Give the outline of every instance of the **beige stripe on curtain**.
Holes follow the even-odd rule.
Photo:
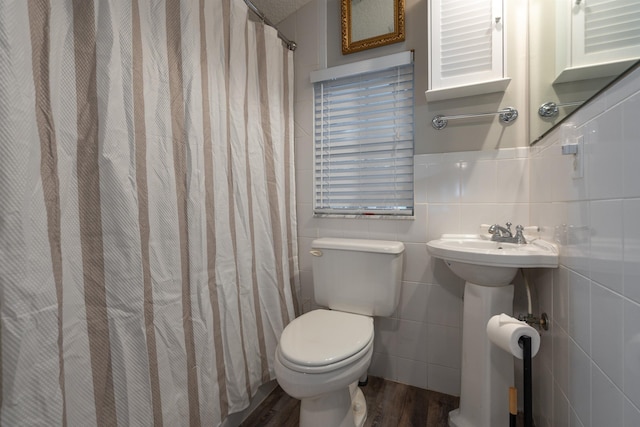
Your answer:
[[[101,194],[99,170],[99,126],[96,71],[97,70],[95,14],[92,1],[73,0],[73,27],[76,80],[77,128],[76,164],[77,168],[79,215],[86,317],[87,323],[96,415],[98,421],[107,425],[117,425],[111,353],[110,336],[105,281]]]
[[[151,273],[149,207],[148,198],[146,130],[145,118],[144,93],[143,52],[141,29],[141,21],[138,0],[132,0],[132,82],[131,86],[133,97],[133,128],[135,148],[135,162],[138,205],[138,216],[140,235],[140,250],[142,269],[142,276],[144,299],[144,317],[147,353],[149,369],[149,385],[151,394],[154,426],[159,427],[163,426],[160,383],[158,369],[158,359],[154,321],[153,290]]]
[[[69,0],[65,2],[7,0],[0,3],[0,243],[2,248],[0,302],[0,425],[110,425],[218,426],[229,414],[246,408],[259,385],[274,378],[274,351],[283,328],[295,316],[297,267],[292,126],[293,58],[273,29],[252,21],[244,0],[132,0]]]

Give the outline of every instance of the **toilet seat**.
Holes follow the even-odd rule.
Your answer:
[[[283,331],[278,349],[278,357],[283,365],[295,371],[309,373],[322,373],[331,371],[347,365],[357,360],[367,353],[373,344],[374,331],[372,317],[343,312],[320,309],[305,314],[292,321]]]

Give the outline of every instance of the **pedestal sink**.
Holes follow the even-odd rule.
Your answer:
[[[449,427],[508,427],[508,390],[514,383],[514,367],[513,356],[492,344],[486,334],[487,321],[494,315],[503,313],[513,315],[513,287],[511,283],[520,268],[556,268],[558,264],[558,250],[555,245],[540,239],[533,239],[527,244],[504,243],[492,241],[484,235],[467,235],[445,234],[441,238],[427,243],[428,251],[432,256],[443,260],[455,274],[466,281],[464,294],[460,407],[449,414]]]

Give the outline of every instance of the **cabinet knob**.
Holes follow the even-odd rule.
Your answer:
[[[495,23],[497,24],[501,21],[501,17],[495,17]]]

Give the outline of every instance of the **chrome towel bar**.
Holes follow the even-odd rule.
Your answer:
[[[558,115],[559,111],[559,107],[566,107],[582,105],[583,101],[578,101],[562,103],[557,103],[550,101],[543,104],[539,107],[538,113],[540,117],[554,117]]]
[[[512,107],[506,107],[501,110],[496,112],[469,114],[451,115],[453,116],[436,115],[432,120],[432,126],[438,130],[444,129],[447,125],[449,120],[463,119],[487,116],[499,115],[500,121],[504,123],[509,123],[515,121],[518,116],[518,110]]]

